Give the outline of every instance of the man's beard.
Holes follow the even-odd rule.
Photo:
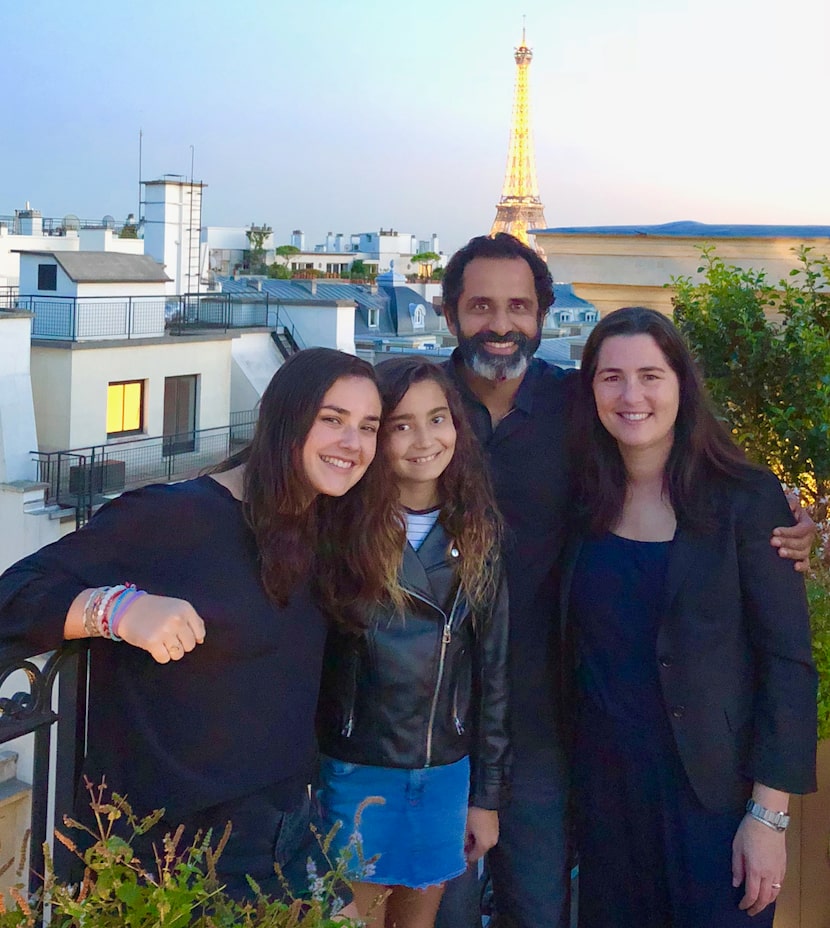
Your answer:
[[[468,337],[459,332],[457,338],[459,351],[467,367],[477,375],[492,381],[500,381],[518,378],[526,372],[530,361],[540,344],[541,331],[533,339],[519,332],[511,332],[501,336],[485,331]],[[494,343],[511,343],[517,345],[517,350],[509,356],[495,356],[490,354],[483,345],[487,342]]]

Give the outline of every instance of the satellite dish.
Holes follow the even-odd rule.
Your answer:
[[[80,228],[80,220],[75,214],[67,214],[63,220],[63,228],[67,231],[72,230],[77,232]]]
[[[114,229],[116,224],[115,219],[112,215],[108,214],[102,218],[102,224],[105,229]]]

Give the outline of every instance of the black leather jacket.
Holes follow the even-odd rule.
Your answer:
[[[333,629],[327,644],[318,719],[319,746],[325,754],[354,763],[412,769],[453,763],[469,754],[471,758],[471,805],[497,810],[503,798],[509,756],[507,675],[508,619],[506,584],[502,577],[492,612],[474,617],[456,578],[453,559],[458,556],[443,528],[436,523],[417,552],[407,544],[400,578],[412,601],[403,617],[379,610],[372,616],[367,629],[360,637]]]

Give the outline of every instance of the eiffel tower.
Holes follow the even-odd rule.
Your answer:
[[[528,234],[528,229],[546,227],[543,206],[539,194],[530,121],[528,75],[533,52],[526,44],[524,25],[520,47],[514,48],[514,58],[517,66],[509,150],[502,195],[497,206],[497,213],[490,232],[491,237],[501,231],[510,233],[532,247],[536,248],[534,236]]]

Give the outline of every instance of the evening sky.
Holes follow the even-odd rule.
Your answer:
[[[527,40],[534,53],[530,76],[538,177],[549,226],[650,223],[687,219],[709,222],[830,223],[827,108],[830,89],[830,2],[817,0],[453,0],[398,3],[393,0],[200,0],[0,0],[3,140],[0,144],[0,215],[30,203],[46,216],[123,217],[137,209],[139,130],[143,130],[143,178],[170,173],[190,176],[192,144],[196,179],[207,183],[202,223],[216,226],[269,222],[281,242],[300,227],[311,245],[330,232],[358,232],[392,227],[424,237],[436,231],[447,251],[489,228],[503,181],[515,69],[512,55],[527,13]]]

